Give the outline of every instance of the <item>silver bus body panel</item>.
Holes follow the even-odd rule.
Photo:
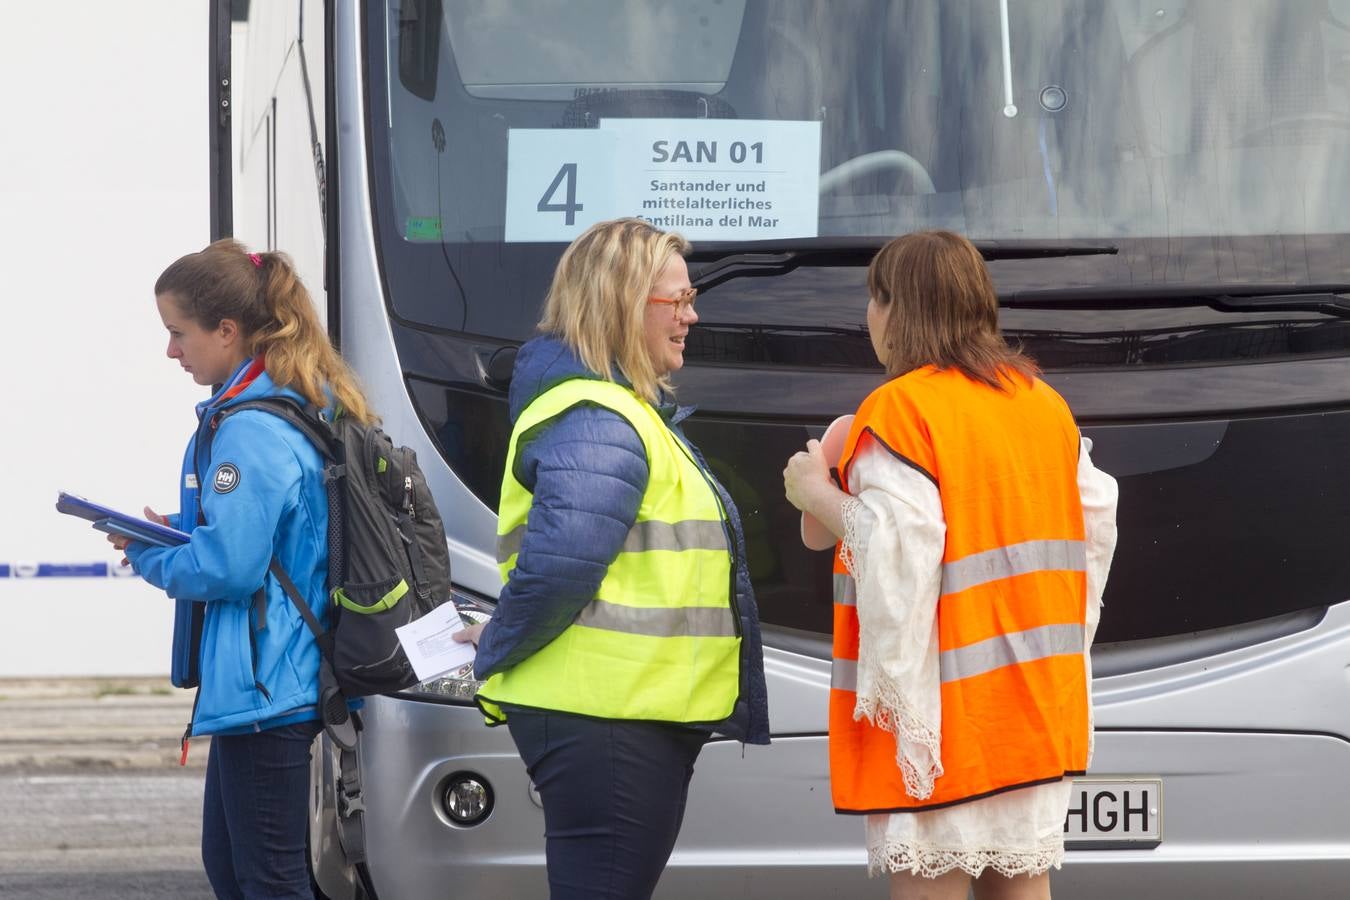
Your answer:
[[[1296,686],[1343,678],[1350,651],[1349,603],[1332,607],[1322,625],[1310,631],[1185,664],[1101,680],[1096,684],[1098,733],[1091,777],[1160,777],[1164,786],[1162,846],[1146,850],[1070,850],[1065,868],[1053,876],[1057,896],[1137,897],[1143,884],[1156,900],[1194,898],[1197,883],[1219,897],[1268,897],[1270,884],[1282,883],[1291,896],[1334,896],[1317,892],[1350,876],[1350,741],[1317,731],[1346,720],[1346,710]],[[376,886],[411,900],[442,896],[447,881],[514,897],[547,896],[542,864],[543,813],[529,797],[529,781],[505,728],[486,729],[476,708],[375,697],[369,705],[364,757],[372,873]],[[766,652],[773,720],[779,737],[767,749],[720,741],[710,744],[699,759],[681,836],[656,896],[816,897],[852,889],[867,890],[862,817],[835,815],[830,801],[825,724],[829,663],[772,649]],[[447,775],[472,771],[491,781],[498,805],[488,821],[469,830],[453,826],[438,808],[439,789]]]
[[[381,413],[385,431],[414,450],[444,517],[455,582],[479,593],[495,598],[501,581],[495,558],[496,516],[453,473],[419,421],[398,366],[398,356],[388,318],[374,232],[363,98],[361,40],[355,5],[337,5],[335,86],[338,114],[342,295],[343,355],[359,374],[372,406]]]

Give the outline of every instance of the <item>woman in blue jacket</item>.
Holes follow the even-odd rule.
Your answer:
[[[169,335],[166,354],[214,394],[195,408],[199,424],[187,447],[181,475],[180,513],[161,517],[146,509],[148,516],[191,533],[189,543],[168,549],[113,535],[136,572],[177,601],[172,666],[174,684],[199,689],[183,744],[185,760],[190,736],[212,735],[204,795],[202,846],[205,871],[218,897],[311,897],[305,852],[310,744],[320,728],[317,709],[319,652],[313,636],[267,567],[275,555],[322,620],[327,609],[327,503],[320,456],[305,436],[281,418],[260,410],[245,410],[218,421],[218,414],[230,405],[267,396],[290,396],[369,421],[371,416],[355,379],[331,346],[307,292],[286,255],[248,252],[235,241],[223,240],[176,260],[154,285],[158,310]]]
[[[736,507],[679,425],[690,413],[672,400],[670,376],[682,366],[686,334],[697,319],[682,238],[633,218],[596,224],[573,242],[558,263],[538,337],[520,348],[509,392],[513,432],[499,510],[498,557],[506,580],[492,621],[466,629],[461,639],[477,639],[476,676],[487,680],[477,699],[492,722],[505,721],[544,803],[547,873],[553,898],[649,898],[678,836],[695,759],[713,733],[756,745],[769,743],[767,704],[758,619]]]

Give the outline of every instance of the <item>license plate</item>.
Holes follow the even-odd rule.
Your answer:
[[[1064,829],[1066,849],[1148,849],[1160,845],[1162,838],[1162,779],[1120,779],[1076,778],[1073,783]]]

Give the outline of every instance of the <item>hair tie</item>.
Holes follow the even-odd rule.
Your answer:
[[[262,259],[260,254],[256,253],[249,253],[248,257],[256,269],[262,267]]]

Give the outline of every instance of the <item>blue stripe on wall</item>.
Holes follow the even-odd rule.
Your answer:
[[[0,563],[0,578],[26,579],[31,578],[116,578],[135,577],[130,568],[102,561],[96,562],[28,562]]]
[[[108,577],[108,564],[104,562],[94,562],[92,563],[39,563],[35,577],[43,578],[76,577]]]

